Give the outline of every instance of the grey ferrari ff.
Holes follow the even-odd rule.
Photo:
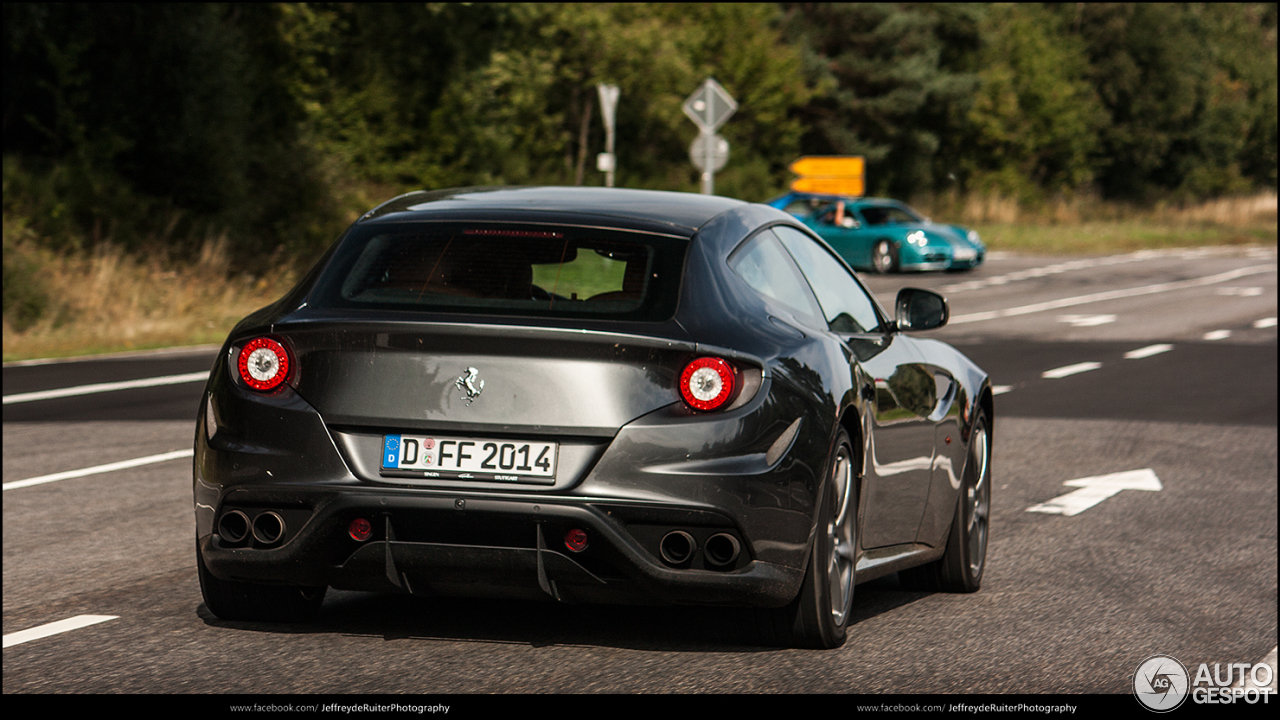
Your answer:
[[[199,578],[207,609],[226,620],[302,621],[318,612],[327,588],[581,603],[733,605],[755,607],[767,642],[830,648],[844,643],[856,584],[897,572],[908,587],[959,592],[977,591],[984,572],[991,492],[992,392],[987,374],[951,346],[913,335],[946,324],[948,303],[931,290],[902,289],[889,315],[837,254],[796,218],[772,207],[713,196],[621,188],[474,188],[412,193],[387,201],[357,220],[288,295],[242,320],[227,337],[207,383],[197,418],[193,480]]]

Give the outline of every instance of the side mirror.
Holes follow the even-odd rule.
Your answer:
[[[946,324],[949,319],[949,308],[946,299],[941,295],[930,290],[915,288],[903,288],[898,292],[895,303],[895,319],[897,327],[900,331],[920,331],[940,328]]]

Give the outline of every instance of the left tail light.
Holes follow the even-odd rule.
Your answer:
[[[683,399],[690,407],[702,411],[713,411],[728,405],[736,396],[741,384],[737,370],[725,360],[714,357],[701,357],[690,362],[681,373],[679,390]]]
[[[240,377],[249,387],[262,392],[273,390],[286,381],[293,363],[288,351],[283,344],[269,337],[260,337],[251,340],[242,347],[238,356],[237,365]]]

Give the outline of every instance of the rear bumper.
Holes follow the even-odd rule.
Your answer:
[[[626,503],[581,501],[547,497],[525,498],[427,494],[382,488],[320,488],[240,485],[226,494],[218,517],[238,509],[251,519],[271,511],[284,520],[283,537],[269,544],[255,539],[252,533],[233,543],[216,531],[198,539],[207,570],[222,579],[434,595],[553,599],[569,602],[657,604],[717,604],[774,607],[788,603],[797,593],[803,578],[802,570],[754,559],[747,541],[728,517],[712,511]],[[678,529],[693,537],[695,550],[687,561],[676,564],[661,559],[661,538]],[[742,550],[732,563],[717,565],[706,554],[706,540],[720,533],[738,540]],[[347,526],[358,517],[371,522],[373,535],[363,542],[352,539]],[[589,545],[578,553],[567,548],[563,538],[573,529],[585,531]]]

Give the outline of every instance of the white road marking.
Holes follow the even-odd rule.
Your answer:
[[[1115,495],[1124,490],[1160,491],[1164,487],[1152,469],[1147,469],[1121,472],[1066,481],[1063,485],[1079,489],[1048,501],[1028,508],[1027,511],[1068,516],[1074,516]]]
[[[1274,327],[1277,325],[1277,317],[1269,317],[1254,322],[1252,327],[1259,329]]]
[[[1226,339],[1231,335],[1231,330],[1221,329],[1206,333],[1203,337],[1204,340],[1211,341]]]
[[[1082,270],[1168,257],[1177,257],[1183,259],[1195,259],[1211,255],[1227,254],[1234,251],[1221,248],[1205,248],[1191,251],[1181,250],[1143,250],[1128,254],[1082,259],[1012,272],[1000,276],[951,284],[941,287],[942,292],[954,293],[980,289],[991,286],[999,286],[1018,281],[1078,270]],[[1274,259],[1274,250],[1253,248],[1246,252],[1246,257]],[[988,260],[1007,259],[1004,254],[993,252],[987,254]]]
[[[1053,369],[1042,373],[1042,378],[1053,379],[1060,379],[1072,375],[1102,368],[1102,364],[1097,362],[1085,362]]]
[[[1062,315],[1058,317],[1058,322],[1068,323],[1075,327],[1090,327],[1116,322],[1117,316],[1113,314],[1103,314],[1101,315]]]
[[[95,384],[50,390],[16,394],[3,396],[3,405],[121,390],[203,381],[208,379],[209,371],[149,378],[136,380]]]
[[[36,627],[3,636],[3,648],[7,649],[12,646],[89,626],[118,618],[118,616],[88,615],[82,615]]]
[[[993,395],[999,395],[1007,393],[1013,390],[1013,386],[1005,385],[994,385],[992,388]]]
[[[948,321],[952,325],[961,324],[1029,314],[1086,304],[1146,295],[1170,292],[1225,282],[1249,275],[1277,270],[1275,263],[1241,268],[1220,274],[1185,280],[1089,294],[1005,309],[954,316]]]
[[[101,465],[78,470],[73,470],[16,481],[3,483],[3,492],[16,489],[68,479],[103,473],[171,460],[193,457],[194,452],[191,448],[166,453]]]
[[[113,359],[151,358],[177,356],[192,356],[216,352],[221,346],[214,344],[183,346],[137,351],[128,351],[62,358],[46,358],[7,362],[3,363],[4,367],[15,367],[90,362]]]
[[[1148,357],[1170,351],[1174,346],[1170,344],[1155,344],[1127,352],[1123,355],[1127,359],[1139,359]]]
[[[1217,294],[1225,296],[1234,296],[1247,297],[1260,296],[1263,290],[1261,287],[1254,286],[1250,287],[1234,287],[1220,288]]]

